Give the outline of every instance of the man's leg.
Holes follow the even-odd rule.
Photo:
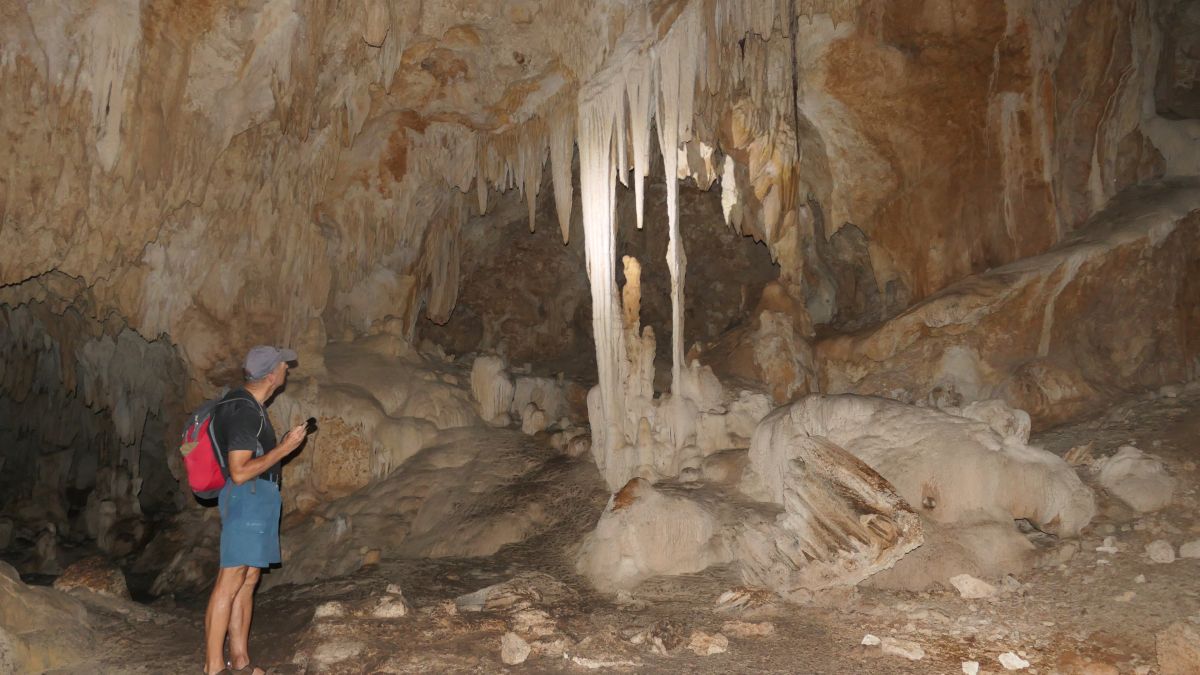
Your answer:
[[[247,569],[244,565],[239,567],[221,568],[211,594],[205,617],[206,651],[205,664],[205,672],[211,675],[225,668],[223,649],[226,633],[230,625],[233,602],[237,594],[244,584]]]
[[[230,653],[230,662],[234,669],[245,668],[250,662],[248,647],[248,637],[253,611],[253,598],[256,585],[260,578],[261,570],[255,567],[249,567],[246,571],[243,584],[234,597],[229,627]]]

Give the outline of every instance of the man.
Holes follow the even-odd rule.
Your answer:
[[[252,615],[254,591],[262,569],[281,562],[279,539],[281,462],[301,445],[306,436],[304,424],[291,428],[279,443],[264,407],[285,381],[289,363],[297,359],[295,351],[269,346],[256,346],[249,351],[244,363],[246,384],[223,397],[214,414],[211,431],[228,479],[217,500],[222,522],[220,549],[220,570],[210,597],[205,619],[206,649],[205,674],[240,673],[246,675],[265,675],[265,671],[250,664],[248,637]],[[226,635],[229,639],[230,659],[226,663],[223,652]]]

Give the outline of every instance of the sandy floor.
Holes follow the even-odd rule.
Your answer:
[[[1175,620],[1200,619],[1200,559],[1181,559],[1169,564],[1152,564],[1143,548],[1154,539],[1166,539],[1175,547],[1200,537],[1197,489],[1200,485],[1200,390],[1172,398],[1140,398],[1113,407],[1093,419],[1039,435],[1033,441],[1058,454],[1090,442],[1097,458],[1129,443],[1163,458],[1180,483],[1172,507],[1143,517],[1099,491],[1100,514],[1078,543],[1079,552],[1063,563],[1047,565],[1013,580],[989,580],[1005,589],[997,598],[965,600],[952,590],[908,594],[867,589],[823,599],[820,606],[780,606],[767,600],[746,612],[721,612],[714,601],[737,583],[730,570],[710,570],[696,576],[651,580],[629,598],[598,597],[570,570],[570,543],[581,535],[578,523],[483,559],[387,561],[351,576],[303,586],[285,586],[260,593],[252,643],[258,662],[281,674],[306,672],[585,672],[598,663],[617,671],[713,673],[960,673],[963,660],[979,661],[983,672],[1004,672],[997,658],[1011,651],[1030,661],[1029,673],[1156,673],[1155,634]],[[115,611],[97,611],[107,655],[85,672],[199,673],[203,598],[156,604],[140,621]],[[455,610],[454,597],[514,578],[531,580],[507,598],[508,606],[476,612]],[[501,663],[501,636],[511,629],[529,637],[534,651],[521,666]],[[859,644],[867,634],[919,644],[925,655],[916,662]],[[375,618],[369,613],[388,593],[388,584],[398,585],[412,611],[400,618]],[[689,648],[695,631],[727,636],[727,652],[699,657]],[[604,504],[592,486],[581,486],[576,498],[594,502],[597,515]],[[1034,534],[1044,551],[1061,551],[1070,544]],[[1115,537],[1118,553],[1096,552],[1105,536]],[[1081,476],[1094,486],[1091,470],[1081,465]]]

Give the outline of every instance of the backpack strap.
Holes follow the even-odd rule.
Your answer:
[[[265,421],[265,410],[251,394],[249,398],[238,396],[230,398],[222,398],[213,405],[210,422],[210,439],[212,443],[218,464],[226,478],[230,477],[225,455],[220,447],[215,435],[216,417],[216,407],[226,403],[250,400],[256,405],[260,413],[260,425],[256,437],[260,435]],[[256,439],[255,457],[261,456],[265,451]],[[225,396],[229,396],[228,392]]]

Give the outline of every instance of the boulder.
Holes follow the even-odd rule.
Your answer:
[[[110,560],[102,556],[92,556],[78,561],[68,566],[54,582],[52,587],[63,592],[79,589],[126,600],[131,599],[124,574],[120,568]]]
[[[1010,523],[1015,519],[1029,519],[1037,528],[1062,536],[1074,536],[1089,522],[1097,510],[1093,495],[1063,459],[1022,442],[1023,426],[1016,425],[1011,436],[1002,436],[986,423],[934,409],[917,407],[886,399],[848,395],[811,395],[772,413],[759,426],[750,449],[750,466],[742,483],[742,491],[762,499],[781,500],[785,492],[784,480],[793,472],[788,466],[798,445],[818,438],[844,449],[879,474],[924,518],[945,524],[989,518]]]
[[[25,673],[66,668],[87,658],[91,653],[95,640],[85,606],[78,600],[57,590],[28,586],[21,581],[15,569],[0,561],[0,665],[9,668],[3,672]]]
[[[1111,494],[1139,512],[1150,512],[1160,510],[1171,503],[1177,481],[1168,474],[1162,461],[1132,446],[1121,446],[1114,455],[1096,460],[1093,464],[1093,470],[1098,473],[1098,483]]]

